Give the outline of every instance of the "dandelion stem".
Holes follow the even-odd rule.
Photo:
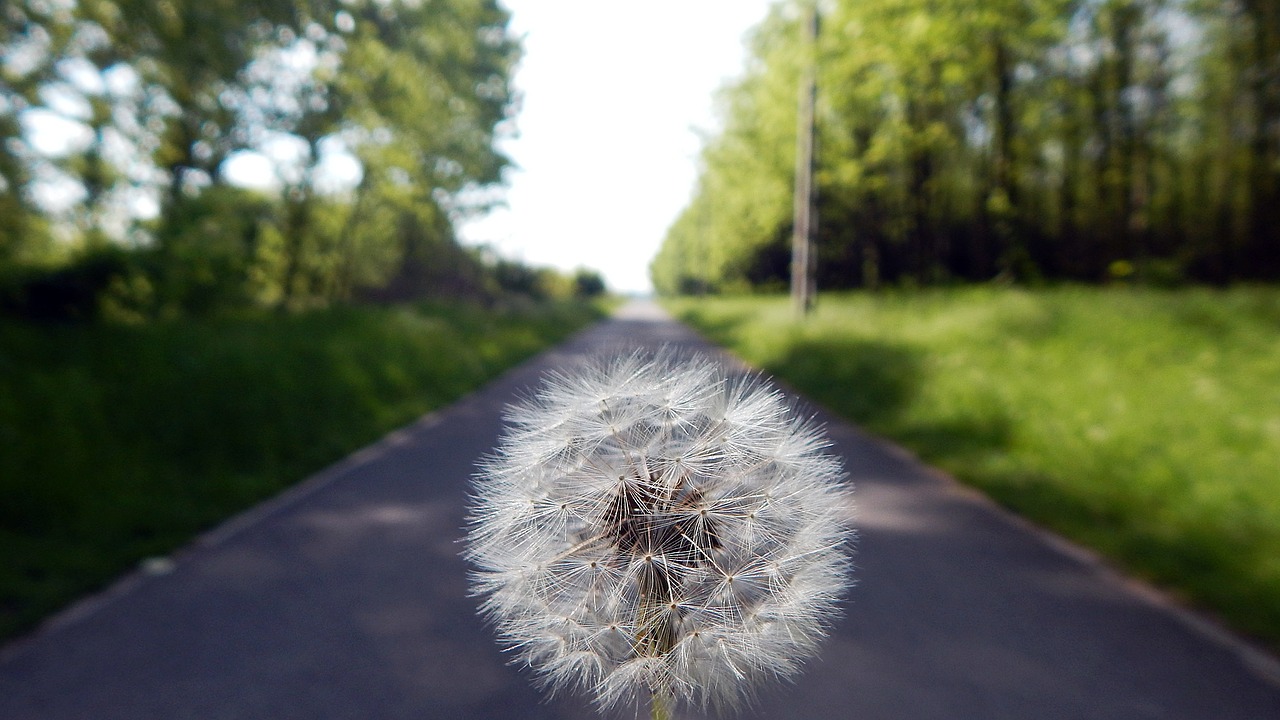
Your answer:
[[[664,691],[654,690],[651,696],[651,720],[671,720],[671,707],[670,699]]]

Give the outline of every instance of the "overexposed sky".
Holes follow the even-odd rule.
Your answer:
[[[466,224],[461,232],[468,243],[487,243],[509,258],[570,270],[582,266],[600,270],[612,291],[648,292],[648,266],[668,227],[689,199],[696,177],[696,161],[700,143],[696,131],[715,129],[714,91],[741,73],[745,63],[744,34],[765,17],[771,0],[650,0],[641,4],[607,0],[503,0],[512,15],[513,30],[525,39],[525,55],[514,79],[523,99],[518,119],[519,137],[503,146],[519,167],[508,172],[507,207]]]

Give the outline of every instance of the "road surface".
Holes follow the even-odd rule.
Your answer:
[[[464,499],[475,460],[496,443],[503,406],[547,371],[609,348],[667,345],[714,351],[651,305],[639,303],[523,365],[468,397],[417,422],[214,530],[168,560],[155,561],[0,652],[0,717],[7,720],[239,718],[284,719],[598,718],[583,697],[545,698],[531,686],[528,674],[508,665],[466,593],[465,566],[459,556]],[[1020,521],[889,445],[820,412],[856,486],[857,582],[833,635],[795,683],[769,688],[742,717],[949,720],[1136,718],[1280,719],[1280,668],[1274,659],[1115,573],[1085,553]]]

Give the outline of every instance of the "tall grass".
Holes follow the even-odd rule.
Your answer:
[[[784,298],[686,300],[670,303],[675,313],[749,361],[776,374],[835,411],[901,443],[1018,512],[1097,549],[1128,568],[1221,615],[1238,628],[1280,647],[1280,288],[1242,288],[1225,291],[1061,288],[1041,291],[971,288],[946,290],[824,296],[812,318],[796,323]]]
[[[600,314],[593,307],[565,304],[492,311],[459,304],[412,308],[339,308],[302,315],[137,326],[40,326],[0,323],[0,558],[0,637],[12,635],[77,595],[94,588],[145,556],[166,552],[225,516],[268,496],[427,411],[452,400]]]

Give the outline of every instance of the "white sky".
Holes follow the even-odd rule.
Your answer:
[[[525,54],[514,80],[524,97],[518,120],[520,136],[504,146],[519,168],[510,172],[506,207],[465,225],[461,231],[466,242],[489,244],[504,255],[536,265],[548,265],[567,270],[585,266],[600,271],[612,291],[649,292],[648,266],[672,221],[688,201],[696,178],[696,160],[700,144],[696,131],[714,129],[714,90],[741,73],[745,62],[744,33],[765,18],[771,0],[651,0],[642,3],[605,0],[503,0],[512,15],[513,31],[525,38]]]

